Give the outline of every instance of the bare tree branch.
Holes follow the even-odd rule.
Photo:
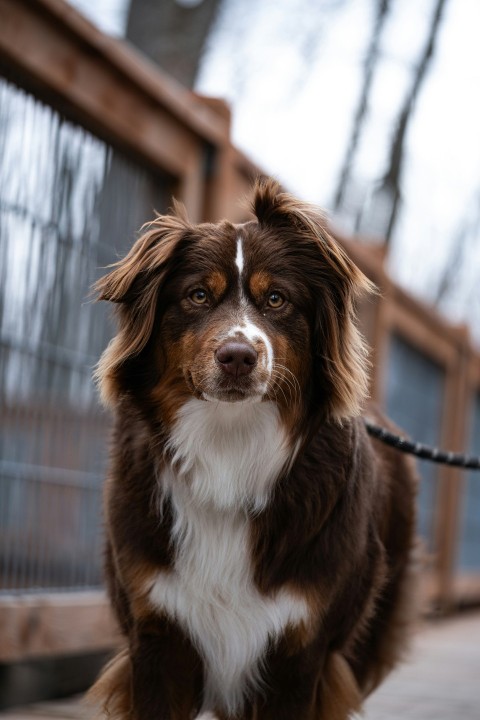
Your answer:
[[[350,139],[345,155],[334,199],[334,207],[337,211],[342,204],[351,174],[364,122],[367,114],[368,102],[376,66],[379,56],[380,41],[383,28],[390,9],[390,0],[375,0],[377,9],[370,42],[365,59],[364,66],[363,84],[356,112],[353,121]]]
[[[384,195],[389,195],[391,202],[390,216],[385,235],[385,242],[388,246],[391,239],[401,203],[401,182],[403,166],[405,155],[405,143],[408,126],[411,117],[429,66],[434,53],[438,31],[447,0],[438,0],[434,12],[427,41],[421,56],[411,87],[399,116],[389,155],[389,164],[381,182],[379,192]]]
[[[466,218],[462,223],[455,234],[455,238],[452,244],[449,258],[444,267],[438,283],[433,302],[437,305],[443,303],[447,298],[452,297],[455,293],[455,289],[458,285],[460,276],[472,255],[472,247],[479,237],[480,229],[480,193],[474,198],[473,205],[473,211],[467,211]]]

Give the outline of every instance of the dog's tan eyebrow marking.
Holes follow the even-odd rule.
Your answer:
[[[270,275],[264,271],[257,271],[252,274],[249,282],[250,290],[252,294],[257,300],[264,296],[266,292],[267,292],[271,285],[272,279]]]
[[[221,297],[224,293],[227,287],[227,279],[225,275],[219,271],[214,271],[206,277],[206,282],[209,288],[216,298]]]

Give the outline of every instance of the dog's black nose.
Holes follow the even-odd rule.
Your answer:
[[[235,377],[249,374],[253,369],[257,362],[258,355],[254,348],[245,342],[228,342],[220,347],[215,354],[216,361],[220,366],[224,372]]]

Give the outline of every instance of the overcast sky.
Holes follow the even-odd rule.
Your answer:
[[[362,65],[370,37],[375,2],[366,0],[224,0],[203,61],[197,85],[199,92],[228,99],[233,108],[233,141],[266,171],[278,177],[294,192],[330,210],[361,87]],[[390,252],[389,269],[394,278],[422,299],[432,300],[443,272],[450,266],[460,230],[470,233],[454,290],[443,299],[442,308],[455,321],[472,322],[475,335],[480,340],[480,92],[479,0],[449,0],[438,38],[436,51],[408,132],[402,209]],[[361,202],[367,204],[375,183],[383,174],[394,121],[411,81],[412,69],[424,44],[436,0],[395,0],[381,39],[381,62],[375,75],[367,119],[352,176]],[[127,0],[74,0],[74,4],[88,14],[106,31],[122,36],[125,27]],[[351,229],[351,218],[345,213],[334,220],[346,229]]]

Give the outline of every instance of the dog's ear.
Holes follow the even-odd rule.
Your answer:
[[[305,266],[305,279],[311,290],[315,312],[312,330],[314,381],[318,397],[328,417],[338,422],[360,413],[362,404],[368,393],[368,354],[365,343],[356,323],[356,302],[361,295],[375,291],[375,287],[353,262],[342,248],[329,233],[325,217],[319,209],[284,192],[275,180],[263,179],[257,182],[254,193],[253,208],[260,225],[280,232],[292,242],[292,253],[298,253],[303,257]]]
[[[152,333],[156,314],[159,294],[168,269],[169,263],[180,240],[187,234],[191,227],[182,215],[181,206],[175,205],[176,215],[159,216],[142,227],[143,234],[137,240],[126,257],[111,266],[113,269],[93,286],[99,300],[107,300],[117,304],[117,314],[119,321],[119,331],[102,355],[95,373],[95,377],[100,387],[102,400],[108,405],[113,405],[120,394],[119,379],[122,368],[129,359],[139,355],[146,345]]]
[[[106,275],[98,280],[94,287],[98,300],[106,300],[118,303],[130,303],[142,292],[141,282],[146,283],[148,278],[158,274],[166,264],[180,236],[191,227],[185,218],[183,206],[174,201],[175,215],[158,216],[152,221],[145,224],[141,229],[143,233],[134,244],[126,257],[111,265],[112,270]]]

